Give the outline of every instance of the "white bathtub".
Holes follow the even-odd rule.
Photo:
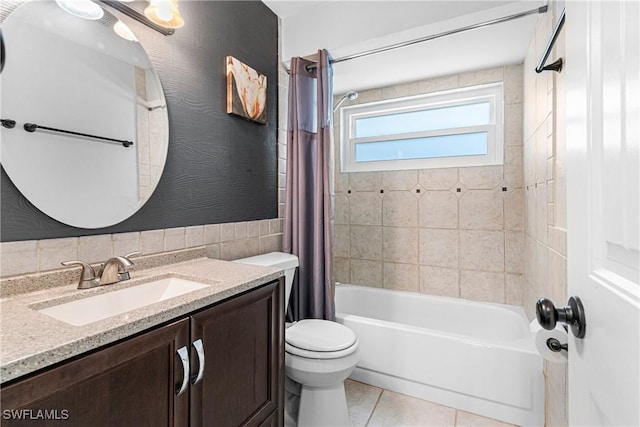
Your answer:
[[[360,345],[360,361],[350,378],[369,384],[514,424],[540,426],[544,424],[544,393],[543,360],[536,350],[524,311],[519,307],[372,288],[361,286],[338,284],[336,288],[336,318],[355,332]]]

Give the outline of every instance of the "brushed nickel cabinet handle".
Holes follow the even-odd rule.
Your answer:
[[[177,350],[177,354],[181,361],[183,369],[183,377],[181,386],[176,390],[176,395],[178,396],[183,393],[186,389],[189,383],[190,370],[189,357],[188,351],[186,345]]]
[[[204,373],[205,363],[205,355],[202,341],[203,340],[199,339],[191,343],[196,351],[198,358],[199,366],[198,373],[192,377],[192,384],[197,384],[202,378]]]

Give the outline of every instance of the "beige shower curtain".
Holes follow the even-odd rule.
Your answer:
[[[335,320],[333,250],[334,192],[332,186],[333,149],[332,140],[332,70],[327,50],[319,50],[317,63],[301,58],[293,58],[291,63],[288,111],[286,193],[285,208],[284,239],[283,246],[285,251],[298,256],[300,263],[291,294],[289,310],[289,320],[298,320],[308,318]]]

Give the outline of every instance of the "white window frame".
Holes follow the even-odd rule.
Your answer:
[[[356,172],[438,168],[496,165],[503,165],[504,137],[504,115],[503,82],[457,89],[429,94],[365,103],[340,108],[340,143],[341,169],[343,173]],[[354,138],[356,119],[407,112],[469,104],[489,101],[490,105],[490,124],[486,125],[455,128],[361,138]],[[487,154],[411,159],[400,159],[377,161],[355,162],[355,145],[361,143],[446,135],[455,135],[487,131],[488,137]]]

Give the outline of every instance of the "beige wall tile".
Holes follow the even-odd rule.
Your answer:
[[[383,287],[387,289],[399,290],[406,291],[419,292],[419,269],[417,264],[411,264],[389,263],[385,262],[383,265]]]
[[[507,231],[505,234],[505,270],[509,273],[517,273],[522,274],[524,271],[524,233],[519,231]]]
[[[546,133],[546,128],[540,128],[535,135],[535,182],[540,183],[544,182],[546,180],[547,172],[547,164],[548,154],[547,156],[548,143]]]
[[[548,242],[550,247],[561,255],[567,257],[567,230],[553,226],[549,226],[548,229]]]
[[[382,262],[378,261],[374,261],[351,259],[351,284],[362,285],[374,287],[382,287]]]
[[[505,295],[504,274],[490,272],[462,270],[460,280],[460,294],[462,298],[478,301],[494,302],[499,303],[504,303]]]
[[[502,66],[493,68],[475,71],[464,73],[458,75],[458,83],[459,87],[463,87],[484,84],[503,81],[504,77],[504,71]]]
[[[269,226],[270,234],[275,234],[284,232],[283,231],[283,222],[285,221],[281,218],[276,218],[278,219],[271,219],[269,223]],[[238,238],[238,236],[235,237]]]
[[[359,172],[355,173],[351,173],[349,177],[350,185],[351,189],[359,192],[378,191],[383,188],[382,183],[382,172]]]
[[[382,172],[382,187],[385,191],[403,191],[401,190],[410,191],[418,182],[418,170],[406,170],[404,171],[386,171]]]
[[[448,191],[426,191],[419,199],[419,226],[427,228],[441,228],[458,229],[458,199],[455,194]]]
[[[28,241],[6,242],[0,243],[0,258],[1,276],[3,277],[36,272],[38,268],[37,255],[37,246],[38,242],[34,240]]]
[[[460,296],[459,285],[459,269],[425,266],[420,266],[420,292],[431,295],[454,297],[456,298]]]
[[[536,194],[535,231],[535,235],[538,240],[546,244],[547,240],[547,230],[548,220],[547,211],[548,207],[547,196],[547,189],[545,184],[539,184],[535,190]]]
[[[205,247],[205,253],[208,258],[216,259],[220,259],[220,243],[215,243],[217,244],[213,244],[207,245]]]
[[[141,253],[144,255],[160,253],[164,251],[164,229],[160,230],[154,230],[142,231],[140,234]]]
[[[337,225],[336,223],[335,228],[334,240],[335,240],[334,256],[339,257],[350,258],[350,225]]]
[[[345,193],[337,193],[335,199],[335,224],[350,224],[349,214],[350,206],[350,201],[349,196]]]
[[[504,200],[504,214],[505,230],[524,230],[524,208],[525,210],[524,196],[525,190],[521,189],[516,189],[506,194]]]
[[[458,168],[445,168],[443,169],[427,169],[419,170],[419,183],[427,190],[448,190],[455,186],[458,181]]]
[[[92,263],[104,262],[112,256],[112,243],[110,235],[97,235],[93,236],[84,236],[78,238],[78,259],[85,262]],[[118,254],[122,256],[127,254]]]
[[[414,228],[383,227],[383,260],[388,262],[409,263],[417,263],[418,259],[418,230]]]
[[[224,224],[220,224],[220,242],[222,242],[231,241],[235,239],[235,223],[226,223]],[[262,222],[261,224],[261,235],[262,233]],[[267,225],[268,228],[268,219],[266,223]]]
[[[504,169],[504,183],[511,188],[520,188],[524,187],[523,162],[523,146],[506,146],[504,149],[505,162]]]
[[[421,265],[447,267],[454,268],[458,268],[458,230],[432,229],[420,229],[419,234],[419,261]]]
[[[459,264],[461,269],[504,272],[504,232],[500,231],[460,231],[460,245]]]
[[[458,75],[453,75],[451,76],[446,76],[425,80],[419,82],[419,92],[425,94],[447,90],[454,89],[458,87]]]
[[[270,234],[270,220],[260,220],[259,223],[260,232],[260,236],[265,236]],[[234,237],[229,238],[229,235],[231,231],[229,226],[225,227],[225,225],[221,223],[220,228],[220,238],[222,239],[224,233],[225,240],[232,240],[233,238]],[[222,228],[226,228],[228,229],[223,232]],[[234,228],[234,232],[235,234],[235,230]]]
[[[337,149],[336,153],[335,180],[335,192],[345,192],[349,189],[350,185],[349,174],[347,173],[341,173],[340,166],[340,155]],[[338,135],[338,133],[335,134]]]
[[[525,233],[525,248],[524,257],[525,261],[524,266],[524,273],[525,277],[529,282],[533,283],[535,280],[535,276],[536,272],[535,268],[536,264],[535,262],[536,256],[536,240],[530,235]]]
[[[140,251],[140,232],[133,232],[131,233],[121,233],[112,235],[113,253],[115,255],[124,255]],[[175,229],[165,230],[165,244],[167,234],[170,230],[174,230],[177,233],[182,233],[183,247],[178,249],[184,248],[184,235],[185,231],[184,227],[176,228]]]
[[[350,230],[350,250],[351,258],[373,260],[382,260],[382,227],[378,226],[357,226],[353,225]]]
[[[532,236],[536,235],[536,187],[530,187],[525,190],[525,231]]]
[[[255,237],[249,238],[249,240],[258,239],[259,241],[259,253],[281,252],[283,247],[282,243],[283,241],[283,236],[281,233],[265,236]]]
[[[524,276],[519,274],[507,274],[505,277],[505,303],[507,304],[521,306],[523,305],[524,295],[524,288],[525,284],[524,280]]]
[[[482,166],[480,167],[471,167],[459,168],[459,182],[463,184],[468,189],[493,189],[499,186],[503,179],[503,166]]]
[[[516,65],[504,66],[504,94],[505,104],[514,104],[523,102],[523,64]]]
[[[382,214],[382,221],[384,226],[417,227],[418,223],[418,201],[414,195],[408,191],[390,191],[385,193],[382,202],[383,209]]]
[[[567,259],[554,251],[548,251],[548,277],[549,287],[551,292],[549,298],[556,298],[560,301],[564,301],[566,299],[567,281]]]
[[[220,242],[220,224],[215,224],[211,225],[205,225],[204,230],[204,244],[214,244]]]
[[[379,193],[373,192],[355,192],[350,195],[350,224],[355,225],[382,225],[382,199]]]
[[[535,168],[535,139],[530,139],[524,143],[523,150],[523,172],[524,186],[532,186],[536,183]]]
[[[62,238],[60,239],[51,239],[38,241],[38,271],[44,271],[62,268],[60,264],[63,261],[78,260],[78,238]]]
[[[180,228],[165,229],[165,251],[184,249],[186,244],[186,236],[184,227],[178,227]],[[114,253],[118,253],[114,249]]]
[[[260,252],[259,241],[258,237],[249,239],[230,241],[220,243],[220,259],[225,260],[232,260],[258,255]]]
[[[419,85],[415,82],[410,82],[382,88],[382,97],[385,99],[391,99],[408,96],[411,96],[419,94]]]
[[[521,103],[505,105],[504,134],[504,142],[506,146],[517,145],[523,145],[523,104]]]
[[[336,282],[344,283],[349,284],[351,280],[351,273],[350,266],[351,260],[348,258],[335,258],[335,262],[334,266],[335,270],[335,278]]]
[[[534,272],[535,276],[535,286],[537,291],[543,293],[542,297],[549,295],[551,291],[548,279],[549,253],[549,249],[543,244],[536,240],[535,252],[536,250],[535,261],[535,268]],[[548,298],[553,298],[552,296],[548,296]]]
[[[259,221],[249,221],[251,222],[247,222],[247,237],[249,238],[261,236],[260,235]]]
[[[501,193],[495,190],[472,190],[465,193],[459,200],[459,221],[460,229],[502,230],[504,226],[503,210],[503,198]]]
[[[204,226],[200,225],[201,226],[194,226],[186,227],[185,233],[186,241],[186,247],[188,248],[192,247],[196,247],[204,245]]]

